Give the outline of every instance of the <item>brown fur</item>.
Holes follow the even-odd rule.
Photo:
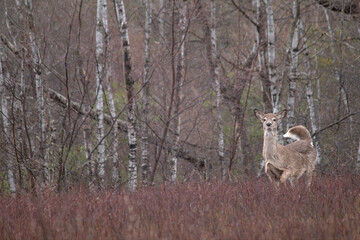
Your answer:
[[[303,126],[293,127],[291,133],[297,136],[300,140],[284,146],[279,144],[277,140],[277,129],[278,121],[285,117],[287,112],[286,109],[276,114],[269,113],[265,114],[255,108],[254,112],[256,117],[263,122],[264,138],[263,151],[263,155],[265,162],[265,171],[271,181],[278,187],[279,182],[284,183],[288,179],[293,187],[293,181],[296,180],[305,174],[307,178],[307,188],[309,189],[311,184],[312,174],[315,167],[316,159],[316,152],[311,143],[311,137],[309,131]]]

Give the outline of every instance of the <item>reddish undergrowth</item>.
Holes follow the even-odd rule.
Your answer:
[[[284,188],[276,192],[266,178],[244,181],[237,183],[186,183],[173,185],[165,184],[149,188],[141,189],[132,194],[126,191],[94,193],[81,190],[62,193],[47,192],[37,197],[26,195],[14,197],[0,197],[0,239],[187,239],[342,239],[360,239],[360,175],[344,177],[320,176],[314,178],[311,192],[304,193],[304,183],[294,188]]]

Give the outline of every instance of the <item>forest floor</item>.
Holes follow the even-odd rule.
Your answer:
[[[266,177],[256,179],[222,183],[213,182],[166,184],[140,189],[133,193],[122,191],[89,192],[79,189],[64,193],[46,192],[36,197],[26,194],[14,197],[8,196],[0,196],[0,239],[182,239],[186,240],[197,239],[345,239],[360,239],[360,175],[349,176],[314,176],[311,192],[304,192],[305,186],[304,181],[294,188],[284,186],[276,192]]]

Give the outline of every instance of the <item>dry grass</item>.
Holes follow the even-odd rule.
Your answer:
[[[111,192],[91,193],[81,190],[64,193],[47,192],[37,197],[25,195],[16,197],[0,197],[1,214],[0,231],[1,239],[187,239],[342,239],[360,239],[360,175],[354,175],[347,177],[322,176],[314,178],[312,192],[302,193],[304,184],[294,188],[282,188],[279,192],[275,191],[266,178],[244,181],[237,183],[188,183],[172,185],[164,184],[159,186],[138,190],[135,194],[125,191],[113,193]]]

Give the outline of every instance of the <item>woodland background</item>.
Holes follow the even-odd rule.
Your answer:
[[[170,182],[233,180],[243,181],[262,175],[262,127],[253,115],[254,107],[269,112],[287,108],[289,112],[279,129],[279,141],[284,142],[280,135],[292,126],[302,124],[311,131],[318,154],[317,175],[355,174],[360,168],[360,133],[359,129],[360,95],[360,34],[359,1],[269,0],[155,1],[147,0],[115,1],[55,0],[44,1],[34,0],[1,0],[0,9],[0,82],[1,102],[0,193],[38,192],[45,189],[64,191],[80,186],[92,189],[129,189],[133,191],[141,186]]]
[[[96,0],[0,0],[0,235],[2,239],[340,239],[360,239],[360,121],[359,61],[360,53],[360,0],[187,0]],[[291,188],[287,183],[276,192],[263,172],[262,151],[263,131],[261,124],[252,113],[255,108],[274,113],[286,107],[288,115],[279,126],[279,143],[288,144],[281,135],[292,126],[302,124],[310,130],[318,159],[310,191],[305,191],[304,181]]]

